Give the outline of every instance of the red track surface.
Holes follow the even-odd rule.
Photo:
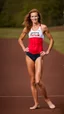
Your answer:
[[[44,65],[43,80],[47,90],[47,92],[51,100],[55,103],[56,107],[56,109],[54,110],[49,109],[46,103],[45,103],[43,98],[39,97],[39,101],[41,106],[41,109],[35,110],[30,110],[29,107],[33,105],[33,100],[31,94],[30,86],[30,82],[26,66],[25,59],[25,54],[22,50],[16,39],[0,39],[0,114],[23,114],[27,113],[28,114],[64,114],[64,55],[63,55],[58,52],[54,50],[52,50],[48,56],[44,57]],[[47,46],[46,42],[45,44],[44,42],[44,48],[46,51]],[[25,46],[27,46],[27,42],[25,39],[24,44],[25,42]],[[39,94],[40,96],[40,93]]]

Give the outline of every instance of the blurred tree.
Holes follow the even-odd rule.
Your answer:
[[[5,1],[6,0],[0,0],[0,13],[2,11]]]
[[[41,12],[42,16],[43,23],[47,24],[49,26],[62,25],[63,23],[63,18],[64,20],[63,15],[64,8],[63,1],[64,0],[34,0],[36,1],[32,0],[26,0],[28,1],[24,0],[0,0],[0,4],[1,2],[0,7],[0,26],[13,27],[21,27],[21,25],[25,16],[28,12],[29,11],[33,8],[36,8]]]

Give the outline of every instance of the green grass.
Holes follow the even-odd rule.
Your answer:
[[[51,30],[52,37],[53,35],[54,43],[54,47],[52,48],[54,48],[60,52],[64,54],[64,31],[54,31],[52,32]],[[21,33],[22,29],[23,28],[0,28],[0,39],[6,38],[7,39],[13,38],[18,39]],[[45,36],[45,41],[49,43],[48,37],[47,39]]]
[[[22,29],[23,28],[0,28],[0,39],[3,38],[1,39],[5,38],[9,38],[7,39],[14,38],[18,38],[20,36]]]
[[[54,47],[53,48],[64,54],[64,31],[59,31],[55,32],[51,32],[52,35],[54,40]],[[45,41],[49,43],[49,41],[46,37],[45,40]]]

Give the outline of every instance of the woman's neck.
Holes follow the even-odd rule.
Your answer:
[[[33,23],[32,27],[36,27],[35,28],[41,24],[39,23]]]
[[[32,30],[36,31],[36,29],[37,31],[40,25],[40,23],[36,23],[38,24],[33,24],[32,26]]]

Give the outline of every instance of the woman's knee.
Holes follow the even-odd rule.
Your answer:
[[[38,75],[34,76],[36,77],[35,80],[36,84],[39,85],[41,81],[41,77],[39,73]]]
[[[31,78],[31,86],[35,86],[36,85],[35,80],[34,78]]]
[[[40,81],[36,81],[36,85],[40,86],[40,84],[41,86]]]
[[[31,87],[36,87],[36,83],[35,82],[31,82]]]
[[[37,82],[36,80],[36,85],[41,86],[39,87],[44,87],[42,81],[43,80],[38,80]]]

